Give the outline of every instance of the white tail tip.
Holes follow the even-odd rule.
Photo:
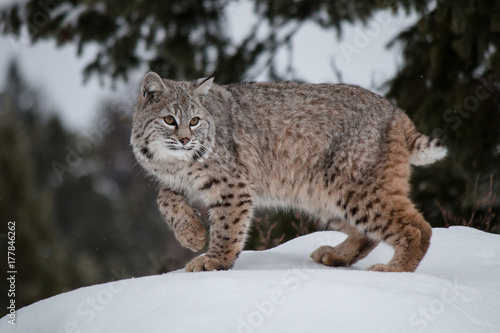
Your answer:
[[[433,139],[423,136],[417,140],[414,149],[410,157],[410,163],[413,165],[418,166],[430,164],[442,159],[446,157],[448,152],[446,148],[442,142],[438,139]],[[425,145],[422,141],[426,140]]]

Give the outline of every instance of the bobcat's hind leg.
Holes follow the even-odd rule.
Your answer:
[[[408,197],[409,190],[410,164],[413,155],[414,143],[407,142],[415,139],[415,135],[420,136],[411,122],[405,117],[395,117],[387,133],[387,153],[384,157],[385,161],[373,172],[378,176],[372,187],[367,189],[370,197],[367,198],[378,218],[365,228],[365,232],[375,239],[379,239],[392,246],[395,252],[388,264],[375,264],[367,270],[386,272],[414,272],[429,247],[432,231],[431,227],[416,209]]]
[[[419,212],[414,208],[408,198],[404,202],[400,202],[400,208],[393,211],[391,221],[386,230],[382,235],[382,240],[394,248],[395,254],[388,264],[375,264],[367,270],[386,272],[414,272],[427,251],[430,244],[432,229]]]
[[[316,262],[329,266],[342,266],[347,267],[357,262],[365,257],[380,243],[371,239],[349,226],[345,226],[341,231],[348,233],[348,238],[338,245],[334,247],[330,246],[321,246],[311,254],[311,258]]]

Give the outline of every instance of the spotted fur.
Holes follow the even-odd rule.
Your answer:
[[[255,208],[276,206],[300,210],[309,214],[329,229],[345,231],[350,237],[336,247],[322,246],[311,254],[312,260],[331,266],[349,266],[366,256],[381,240],[394,247],[395,253],[389,263],[373,265],[369,270],[382,271],[414,271],[426,252],[431,238],[431,228],[408,198],[410,170],[410,164],[421,165],[431,163],[445,156],[447,151],[439,140],[429,138],[417,132],[411,120],[399,109],[380,96],[356,86],[340,84],[248,83],[220,86],[212,83],[213,77],[200,82],[176,82],[160,78],[157,74],[150,72],[145,76],[134,115],[134,124],[131,140],[136,158],[146,170],[157,178],[161,185],[158,201],[160,211],[182,245],[195,251],[201,250],[206,243],[205,230],[192,205],[196,201],[209,208],[210,228],[209,252],[192,260],[186,267],[187,271],[230,269],[242,249]]]

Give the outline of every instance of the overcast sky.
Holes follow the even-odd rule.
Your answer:
[[[360,25],[344,25],[342,39],[338,40],[335,30],[324,30],[310,23],[305,24],[293,39],[293,62],[297,77],[314,83],[325,82],[339,82],[331,66],[333,60],[342,74],[343,82],[357,84],[366,88],[372,89],[394,75],[401,58],[399,49],[386,50],[385,45],[398,33],[416,21],[416,16],[408,16],[401,14],[394,17],[388,12],[380,12],[364,27]],[[17,41],[11,38],[0,36],[0,90],[5,85],[5,68],[10,58],[14,57],[18,60],[23,74],[34,87],[41,89],[47,99],[48,106],[60,113],[64,122],[75,129],[92,126],[97,114],[99,103],[106,97],[126,100],[127,104],[135,99],[135,92],[145,68],[130,76],[131,82],[118,84],[118,91],[112,91],[109,82],[102,87],[95,77],[83,84],[82,70],[85,64],[92,60],[96,50],[88,47],[79,59],[76,54],[76,47],[69,45],[57,48],[54,42],[40,42],[33,46],[23,41]],[[238,40],[247,34],[256,18],[247,14],[252,11],[252,4],[248,1],[232,3],[227,10],[232,38]],[[280,63],[285,67],[288,61],[285,51],[280,53]],[[258,78],[265,80],[265,75]]]

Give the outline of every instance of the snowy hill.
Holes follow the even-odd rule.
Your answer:
[[[500,235],[494,235],[463,227],[455,227],[448,229],[434,229],[431,247],[416,273],[383,273],[362,271],[373,264],[388,261],[392,255],[392,249],[381,244],[366,258],[350,268],[332,268],[313,263],[308,255],[320,245],[336,245],[346,237],[339,232],[319,232],[298,238],[268,251],[255,252],[249,251],[243,252],[232,271],[192,273],[179,271],[157,276],[123,280],[82,288],[41,301],[17,311],[16,326],[8,325],[6,316],[0,320],[0,332],[202,332],[456,332],[500,332]]]

